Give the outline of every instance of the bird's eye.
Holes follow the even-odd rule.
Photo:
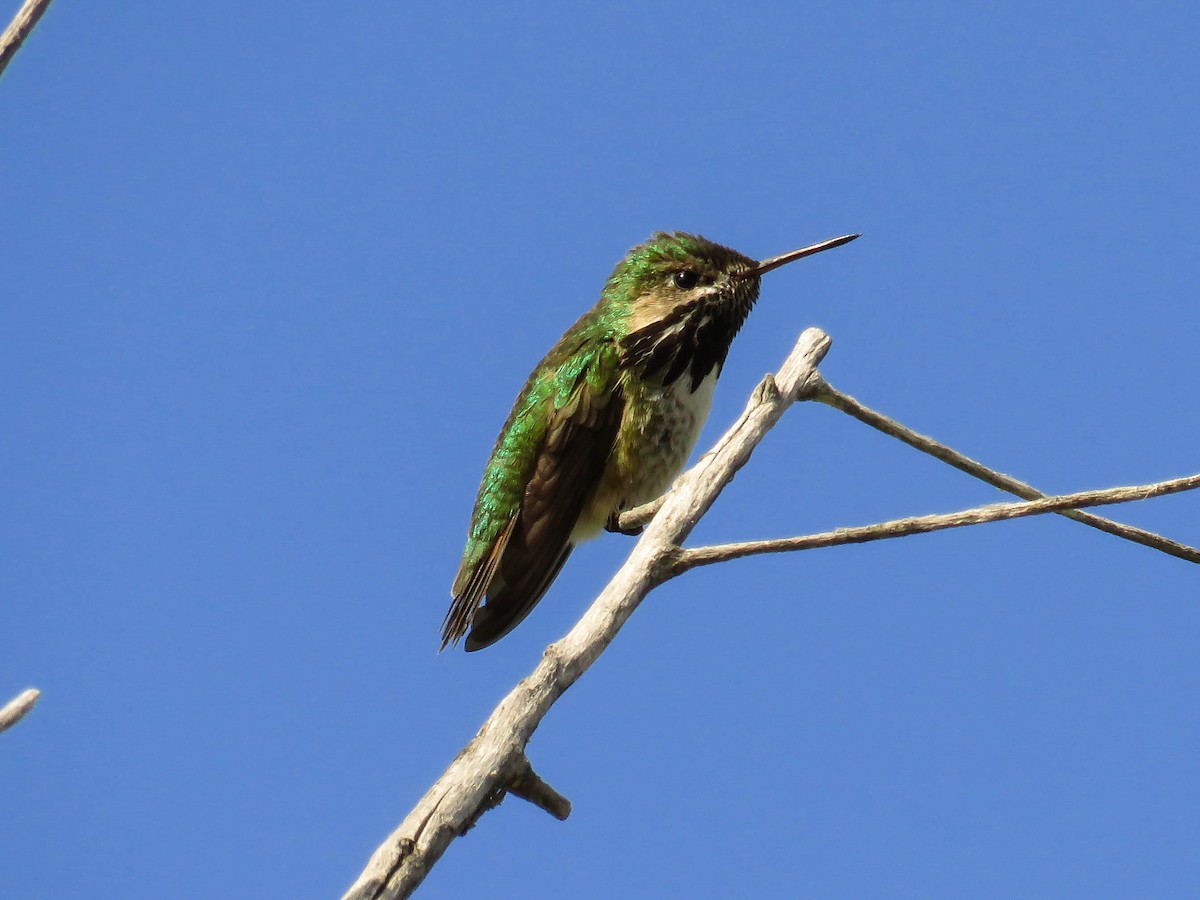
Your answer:
[[[690,290],[699,284],[700,277],[696,272],[685,270],[673,272],[672,278],[672,282],[677,289],[684,290]]]

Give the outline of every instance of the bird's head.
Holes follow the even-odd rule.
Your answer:
[[[723,363],[726,351],[757,298],[763,274],[788,263],[849,242],[860,235],[846,235],[759,261],[697,235],[680,232],[659,233],[631,250],[616,267],[602,292],[602,302],[621,313],[624,336],[621,342],[625,356],[647,375],[660,375],[668,384],[684,372],[691,356],[688,347],[712,347],[718,367]]]

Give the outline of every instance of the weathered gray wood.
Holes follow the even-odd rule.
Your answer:
[[[9,63],[33,29],[50,4],[51,0],[26,0],[12,21],[0,37],[0,74],[2,74]]]
[[[674,558],[673,575],[696,567],[764,553],[789,552],[880,540],[1062,511],[1148,499],[1200,488],[1200,473],[1189,476],[1148,484],[1080,492],[1022,502],[994,504],[951,513],[905,518],[869,525],[797,537],[741,542],[679,550]]]
[[[862,404],[854,398],[837,390],[822,379],[811,398],[841,411],[866,424],[993,486],[1027,500],[1043,498],[1048,496],[1027,483],[991,469],[974,460],[927,436],[919,433]],[[1102,531],[1194,563],[1200,563],[1200,549],[1195,548],[1139,528],[1073,509],[1057,509],[1058,514]]]
[[[13,726],[31,710],[40,696],[40,691],[31,688],[22,692],[0,709],[0,733]]]
[[[776,376],[767,375],[755,390],[740,418],[693,468],[683,474],[665,497],[623,514],[616,525],[626,529],[649,523],[628,559],[574,628],[546,651],[540,663],[496,708],[478,733],[400,825],[377,850],[343,900],[388,900],[410,896],[455,837],[462,835],[509,793],[522,797],[561,819],[570,814],[570,802],[535,774],[525,753],[528,741],[554,702],[588,669],[654,586],[692,567],[758,553],[787,551],[885,538],[1094,505],[1140,499],[1200,487],[1200,475],[1161,483],[1045,498],[1030,487],[991,470],[898,425],[887,432],[970,473],[1015,492],[1028,491],[1038,498],[1025,503],[999,504],[940,516],[918,517],[810,536],[681,550],[691,530],[789,406],[798,399],[821,400],[876,426],[892,421],[872,411],[833,391],[815,369],[832,343],[820,329],[809,329],[803,334]],[[1125,526],[1090,517],[1113,527],[1103,529],[1184,558],[1199,551],[1146,532],[1120,533]]]

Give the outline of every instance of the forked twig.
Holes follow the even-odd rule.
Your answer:
[[[1027,500],[1041,499],[1047,496],[1033,486],[987,467],[980,463],[925,435],[921,434],[862,404],[852,397],[837,390],[818,374],[815,390],[811,398],[839,410],[864,423],[993,486]],[[1081,523],[1121,538],[1132,541],[1194,563],[1200,563],[1200,550],[1151,532],[1092,514],[1071,509],[1058,509],[1057,513]]]
[[[903,518],[876,524],[796,537],[731,543],[678,550],[673,563],[672,575],[697,567],[758,554],[797,551],[908,536],[916,534],[1094,506],[1136,501],[1200,488],[1200,473],[1191,476],[1148,484],[1080,492],[1056,497],[1044,497],[1031,501],[988,505],[953,513]]]
[[[652,588],[687,569],[741,556],[887,538],[943,528],[1051,512],[1064,514],[1114,533],[1189,560],[1197,550],[1075,510],[1071,507],[1133,500],[1200,486],[1200,475],[1160,483],[1046,498],[1029,486],[991,470],[885,418],[830,388],[815,369],[831,345],[828,337],[816,328],[803,333],[777,376],[767,375],[754,391],[742,415],[701,460],[679,478],[664,499],[622,514],[614,524],[619,528],[647,527],[627,560],[569,634],[549,647],[531,674],[520,682],[490,715],[480,731],[375,853],[343,900],[389,900],[410,896],[451,843],[510,792],[564,819],[571,804],[533,772],[526,754],[527,743],[552,705],[600,655]],[[692,529],[792,402],[813,398],[831,404],[983,480],[1028,498],[1028,502],[996,505],[943,516],[921,517],[803,537],[681,550]]]

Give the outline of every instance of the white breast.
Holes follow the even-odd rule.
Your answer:
[[[572,534],[572,541],[578,543],[599,533],[612,513],[640,505],[656,498],[666,491],[688,461],[710,409],[717,376],[715,368],[693,391],[688,390],[690,376],[686,374],[666,388],[641,383],[637,388],[637,402],[627,406],[617,445],[595,493],[585,507]]]
[[[661,390],[659,402],[653,406],[655,411],[645,426],[647,444],[642,471],[634,496],[626,498],[627,506],[635,506],[653,499],[665,491],[687,463],[711,408],[717,373],[714,368],[694,391],[689,390],[691,379],[686,374],[668,387]]]

